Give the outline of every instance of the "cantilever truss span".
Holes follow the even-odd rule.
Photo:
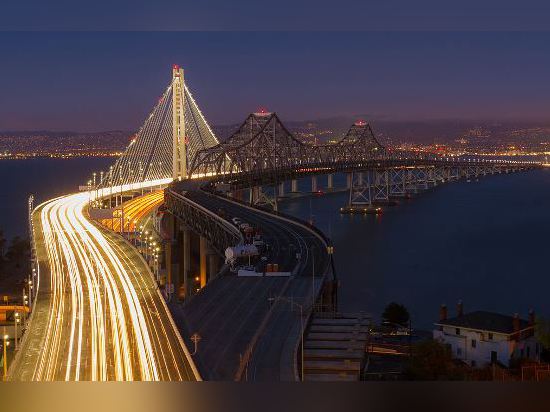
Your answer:
[[[187,178],[186,166],[198,151],[218,144],[218,140],[203,115],[183,79],[183,71],[178,67],[174,72],[173,80],[162,95],[142,126],[132,139],[125,150],[115,163],[102,177],[98,187],[108,187],[169,178]],[[183,132],[174,129],[174,104],[183,106]],[[173,155],[175,146],[183,147],[182,152],[184,169],[176,173],[174,165],[175,158]]]
[[[376,139],[369,124],[362,122],[355,123],[338,143],[323,145],[310,145],[299,140],[283,125],[276,113],[254,113],[249,115],[245,121],[233,135],[225,141],[215,146],[198,151],[191,164],[190,171],[192,176],[234,175],[238,173],[271,172],[282,170],[293,170],[325,164],[332,164],[336,162],[359,161],[369,160],[381,155],[385,152],[384,148]]]

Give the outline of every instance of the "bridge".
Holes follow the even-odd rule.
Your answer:
[[[450,157],[394,150],[381,145],[368,122],[356,122],[336,144],[308,145],[292,135],[275,113],[262,111],[250,114],[234,134],[222,142],[215,136],[184,81],[183,68],[173,66],[172,80],[143,124],[115,164],[92,180],[83,192],[52,199],[31,210],[35,274],[31,316],[18,353],[10,369],[11,380],[303,380],[298,353],[305,326],[315,313],[337,313],[337,282],[331,241],[310,223],[278,212],[278,204],[288,190],[298,192],[298,179],[311,179],[311,193],[318,191],[318,178],[326,176],[328,190],[334,189],[334,175],[345,175],[348,203],[341,208],[344,213],[378,213],[397,198],[412,195],[442,183],[540,167],[539,163],[468,157]],[[247,276],[237,276],[222,260],[227,249],[252,242],[247,233],[234,224],[235,217],[262,231],[263,242],[270,246]],[[153,241],[153,232],[163,251],[147,254]],[[301,307],[300,314],[289,307]]]

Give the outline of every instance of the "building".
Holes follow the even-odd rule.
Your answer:
[[[464,314],[462,302],[457,304],[457,317],[447,318],[447,309],[445,305],[441,305],[439,322],[435,323],[436,328],[433,332],[433,338],[449,346],[455,359],[461,360],[472,367],[483,367],[489,364],[499,363],[509,368],[512,360],[527,359],[538,361],[541,349],[534,336],[535,318],[534,311],[530,311],[528,320],[520,319],[519,315],[509,316],[491,312],[479,311]]]

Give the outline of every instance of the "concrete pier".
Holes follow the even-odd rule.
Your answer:
[[[332,190],[334,189],[333,182],[333,174],[328,174],[327,177],[327,188],[328,190]]]

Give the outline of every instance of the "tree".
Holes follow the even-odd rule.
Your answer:
[[[417,343],[413,347],[412,356],[406,368],[406,375],[409,379],[416,380],[459,380],[465,378],[464,370],[457,366],[453,360],[451,352],[449,347],[435,340],[429,340]]]
[[[9,262],[12,268],[19,269],[26,269],[30,267],[29,263],[30,255],[30,245],[28,239],[23,239],[16,235],[12,240],[8,249],[5,256],[7,261]]]
[[[2,230],[0,228],[0,262],[4,260],[5,250],[6,243],[6,239]]]
[[[382,315],[383,321],[403,326],[407,326],[410,318],[409,313],[405,306],[401,304],[394,302],[390,302],[386,307]]]
[[[550,320],[546,319],[542,317],[538,317],[536,321],[535,328],[535,334],[536,338],[542,345],[545,349],[550,350]]]

